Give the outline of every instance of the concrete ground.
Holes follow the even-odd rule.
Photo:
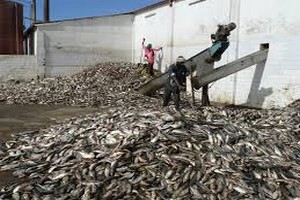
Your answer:
[[[27,131],[38,130],[45,127],[52,125],[62,120],[76,116],[96,112],[98,109],[94,108],[66,107],[58,106],[30,105],[10,105],[0,104],[0,140],[4,141],[4,142],[11,139],[11,134],[13,133]],[[5,172],[0,172],[0,187],[5,184],[9,184],[17,180],[17,178],[12,176],[11,172],[7,171]]]

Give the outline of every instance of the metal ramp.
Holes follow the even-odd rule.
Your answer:
[[[242,70],[259,63],[266,61],[268,54],[269,48],[269,44],[260,44],[260,50],[227,64],[217,68],[213,70],[214,63],[208,63],[204,60],[207,58],[210,58],[209,48],[203,51],[188,59],[185,63],[186,67],[192,72],[196,71],[196,75],[193,78],[193,86],[195,89],[199,89],[204,86],[210,83],[218,80],[235,73]],[[152,95],[156,91],[164,87],[165,82],[167,79],[167,73],[165,73],[149,81],[138,89],[138,92],[145,95]]]

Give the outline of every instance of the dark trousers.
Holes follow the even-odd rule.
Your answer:
[[[154,68],[153,67],[154,63],[148,63],[147,66],[147,72],[150,76],[154,76]]]
[[[218,50],[211,56],[213,57],[215,61],[217,61],[221,60],[222,55],[226,50],[229,46],[229,42],[225,42],[219,41],[218,43],[222,44],[221,45],[220,49],[219,47]]]
[[[179,110],[180,108],[180,91],[177,89],[173,89],[167,86],[168,87],[165,87],[164,95],[163,100],[163,107],[168,106],[169,103],[172,98],[173,98],[173,99],[175,106],[176,110]]]

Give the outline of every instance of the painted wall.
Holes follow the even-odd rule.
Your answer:
[[[300,7],[300,1],[296,0],[289,0],[285,1],[279,0],[253,0],[249,1],[237,0],[206,0],[202,1],[194,0],[179,0],[171,7],[167,5],[145,12],[138,13],[135,18],[134,23],[134,28],[135,32],[134,39],[134,61],[139,62],[141,55],[140,43],[142,38],[144,37],[155,46],[163,46],[163,52],[157,53],[157,59],[156,68],[164,71],[167,66],[175,60],[178,55],[182,55],[187,58],[210,46],[210,34],[216,31],[217,24],[227,23],[231,21],[236,22],[239,26],[230,37],[231,45],[220,62],[216,63],[215,67],[218,67],[229,62],[258,50],[260,43],[270,43],[270,50],[268,59],[266,65],[261,68],[251,67],[239,73],[229,76],[210,85],[210,97],[212,101],[248,105],[252,106],[269,108],[274,107],[283,107],[295,100],[300,98],[300,61],[297,55],[300,49],[299,43],[300,31],[300,16],[297,9]]]
[[[270,0],[262,1],[256,0],[248,1],[236,0],[232,2],[231,15],[234,21],[240,24],[238,31],[234,32],[231,38],[231,47],[224,57],[222,62],[218,63],[217,66],[238,57],[242,57],[254,51],[258,50],[260,43],[270,43],[270,52],[265,66],[261,68],[251,67],[225,79],[219,81],[214,84],[211,89],[211,94],[212,100],[221,101],[237,104],[244,104],[252,106],[269,108],[274,107],[283,107],[295,100],[300,98],[300,80],[296,77],[300,77],[300,63],[297,54],[300,48],[297,42],[300,38],[300,17],[296,8],[300,6],[300,2],[296,0],[289,0],[284,2],[279,0]]]
[[[141,42],[143,37],[146,37],[146,42],[152,43],[154,47],[163,47],[163,51],[156,54],[157,61],[155,67],[164,71],[169,65],[175,61],[177,56],[182,55],[187,58],[196,54],[209,46],[210,44],[209,35],[214,31],[218,23],[223,22],[228,22],[229,16],[229,0],[213,0],[200,2],[193,0],[183,0],[177,1],[171,6],[167,5],[159,7],[158,8],[139,13],[135,16],[134,25],[135,35],[134,39],[135,55],[134,61],[139,63],[141,56]],[[222,7],[222,9],[213,9],[215,8]]]
[[[172,28],[172,19],[171,21],[172,16],[172,12],[169,7],[165,6],[166,7],[160,7],[156,9],[150,10],[144,13],[139,14],[135,16],[133,25],[134,35],[134,41],[133,39],[134,45],[134,62],[138,63],[143,62],[144,57],[141,43],[143,38],[146,38],[145,45],[151,43],[154,48],[163,47],[163,50],[156,53],[156,60],[154,68],[159,70],[164,71],[165,67],[170,63],[170,52]]]
[[[113,16],[65,21],[55,23],[43,24],[37,26],[37,51],[39,69],[41,74],[45,73],[45,76],[62,75],[70,75],[78,72],[87,67],[98,63],[111,61],[116,62],[120,61],[131,62],[132,60],[132,15],[119,15]]]
[[[142,38],[146,38],[146,43],[152,43],[154,47],[162,46],[163,50],[156,54],[155,68],[164,71],[170,64],[174,62],[177,56],[182,55],[188,58],[205,49],[211,45],[210,34],[215,32],[217,25],[234,21],[239,25],[230,37],[231,45],[220,62],[216,63],[215,68],[258,50],[260,43],[270,43],[269,57],[265,66],[259,68],[255,66],[233,75],[229,76],[210,85],[210,97],[212,101],[227,103],[241,104],[267,108],[274,107],[283,107],[295,100],[300,98],[300,61],[298,57],[300,33],[300,16],[297,9],[300,5],[300,1],[296,0],[253,0],[249,1],[243,0],[177,0],[172,7],[165,5],[139,12],[134,16],[129,14],[67,21],[37,25],[37,30],[34,36],[35,40],[34,52],[36,53],[38,66],[36,74],[49,76],[58,75],[70,75],[78,72],[88,66],[101,62],[131,61],[139,63],[143,57],[141,46]]]
[[[0,81],[17,80],[26,80],[35,79],[37,76],[37,60],[36,56],[18,55],[0,55]]]

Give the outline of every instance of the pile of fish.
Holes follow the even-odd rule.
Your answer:
[[[161,109],[145,108],[142,103],[125,107],[106,108],[100,113],[69,119],[60,124],[34,132],[15,134],[14,140],[6,142],[6,154],[0,154],[0,167],[2,171],[13,170],[15,176],[19,176],[19,181],[2,188],[0,192],[0,199],[152,199],[156,200],[185,199],[291,199],[300,198],[300,113],[270,110],[259,110],[213,107],[198,108],[193,110],[183,109],[182,113],[185,117],[173,114],[172,108]]]
[[[131,92],[146,80],[140,78],[137,67],[126,63],[104,63],[70,77],[57,77],[16,84],[4,83],[0,85],[0,101],[12,104],[52,104],[94,106],[99,106],[99,113],[72,118],[45,129],[14,134],[12,141],[0,142],[0,171],[11,171],[19,180],[0,189],[0,199],[61,199],[82,199],[86,200],[99,199],[151,199],[155,200],[206,199],[293,199],[300,198],[300,114],[299,109],[271,110],[238,109],[234,107],[195,107],[191,110],[186,101],[181,115],[172,111],[172,107],[160,109],[160,99],[145,97]],[[297,102],[289,107],[298,107]]]
[[[288,105],[287,108],[289,108],[298,109],[300,112],[300,99],[298,99]]]
[[[10,104],[30,104],[65,105],[100,106],[110,105],[115,102],[115,98],[120,99],[119,97],[130,91],[135,89],[145,81],[139,74],[138,66],[128,63],[102,63],[87,69],[82,72],[72,76],[48,78],[26,82],[8,83],[0,83],[0,101]]]

